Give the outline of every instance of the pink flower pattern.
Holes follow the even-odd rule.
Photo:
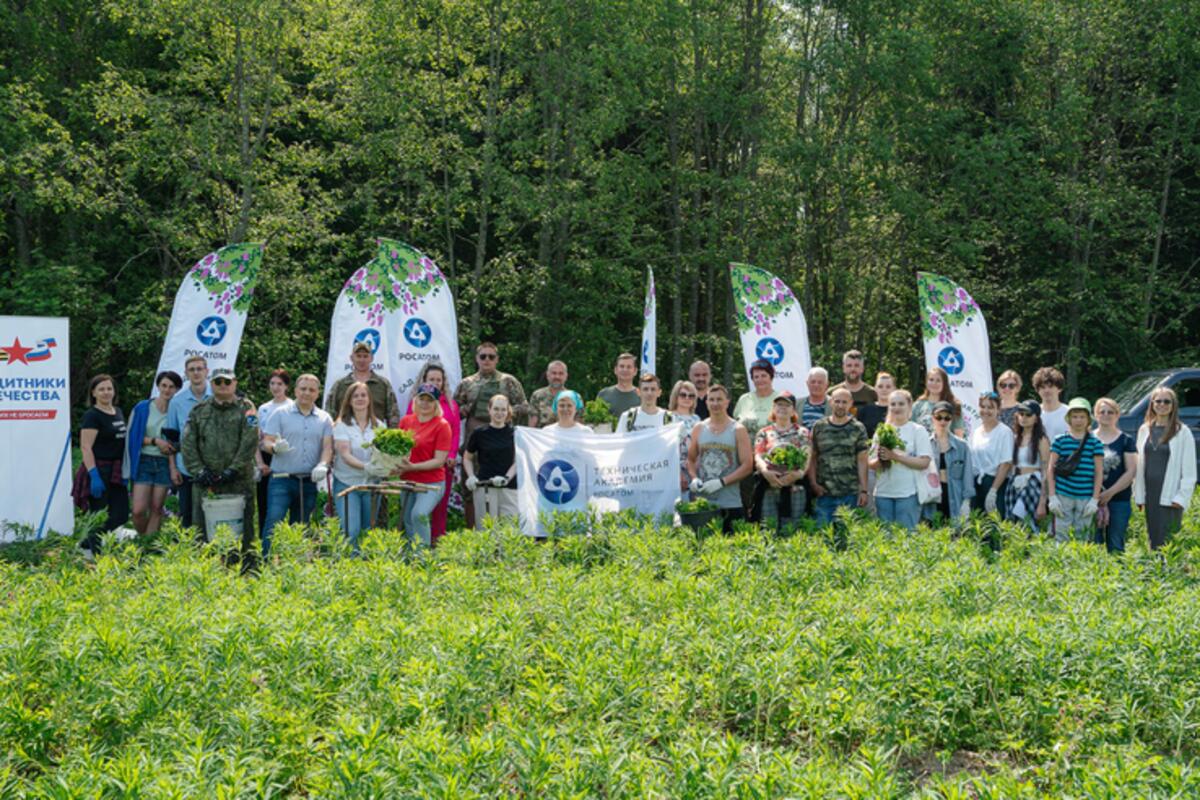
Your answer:
[[[735,306],[740,309],[737,318],[739,329],[743,331],[753,330],[757,335],[764,335],[795,307],[796,299],[789,287],[780,279],[765,270],[751,265],[734,263],[730,265],[732,286],[734,294]]]
[[[244,313],[248,310],[258,278],[263,254],[263,245],[255,243],[229,245],[205,256],[189,270],[188,279],[192,280],[195,290],[207,292],[213,309],[219,313],[226,314],[236,311]]]
[[[437,295],[445,285],[445,278],[433,260],[406,244],[393,240],[380,238],[375,258],[354,273],[344,286],[352,304],[359,306],[369,325],[382,325],[386,312],[399,310],[406,315],[415,314],[425,302],[425,298]]]
[[[971,324],[973,319],[980,314],[980,308],[970,294],[952,281],[939,275],[918,272],[918,292],[921,312],[922,332],[925,340],[937,339],[940,344],[948,343],[957,329],[962,326]]]

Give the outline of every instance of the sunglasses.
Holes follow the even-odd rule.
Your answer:
[[[1018,384],[1014,382],[1002,382],[997,385],[1002,389],[1013,389],[1017,388]]]
[[[1097,415],[1113,415],[1117,413],[1114,409],[1109,408],[1105,407],[1096,411]]]
[[[685,392],[681,392],[678,394],[678,398],[693,399],[697,397],[697,393]]]
[[[230,379],[225,377],[220,377],[212,380],[213,385],[220,386],[230,385],[234,382]]]
[[[498,360],[498,354],[492,353],[482,353],[477,355],[477,360],[489,361]]]
[[[1173,405],[1173,401],[1168,398],[1156,398],[1151,402],[1155,405],[1166,405],[1168,406]]]
[[[948,422],[952,420],[952,417],[947,415],[936,415],[932,418],[936,421],[943,422]]]

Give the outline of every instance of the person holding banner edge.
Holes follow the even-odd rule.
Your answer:
[[[115,403],[116,392],[115,383],[111,375],[102,373],[93,377],[89,383],[88,394],[89,407],[81,420],[80,441],[82,469],[86,471],[88,509],[93,512],[107,509],[108,515],[104,529],[109,532],[125,524],[129,516],[129,494],[122,476],[125,452],[126,424],[123,412]],[[81,544],[91,554],[98,552],[101,544],[99,532],[93,529]]]
[[[141,536],[159,531],[165,499],[177,470],[172,459],[177,449],[164,438],[162,431],[169,411],[170,400],[182,386],[182,376],[172,371],[163,371],[156,377],[157,397],[140,401],[134,408],[131,415],[126,443],[125,465],[132,488],[132,518],[134,526]]]
[[[693,497],[701,497],[715,504],[721,511],[723,532],[732,533],[735,520],[744,520],[746,514],[739,488],[740,482],[751,474],[754,465],[753,450],[749,435],[744,426],[728,414],[730,398],[728,390],[721,384],[713,384],[708,391],[709,418],[695,425],[689,446],[688,469],[691,479],[689,487]]]
[[[512,422],[511,406],[505,395],[494,395],[489,404],[490,424],[473,432],[466,445],[463,460],[466,489],[473,494],[476,513],[475,527],[479,530],[484,516],[498,520],[518,517],[518,507],[516,487],[515,432]]]

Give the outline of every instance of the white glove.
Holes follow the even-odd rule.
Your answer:
[[[470,475],[466,480],[465,485],[468,491],[474,492],[477,488],[479,484],[478,478],[474,475]]]
[[[293,449],[288,441],[284,438],[281,437],[276,439],[273,445],[273,452],[276,454],[284,454],[291,451]]]
[[[971,501],[965,498],[961,503],[959,516],[964,518],[970,516],[971,510]]]
[[[689,490],[693,493],[700,493],[703,488],[703,481],[699,478],[693,478],[689,485]]]
[[[262,472],[260,468],[256,465],[254,469],[254,480],[256,483],[261,481],[262,477]]]
[[[1099,508],[1099,504],[1097,498],[1090,498],[1085,506],[1084,512],[1085,516],[1095,515]]]
[[[1057,493],[1049,498],[1047,507],[1050,512],[1056,515],[1062,514],[1062,506],[1061,499]]]
[[[318,463],[313,469],[310,476],[313,482],[318,484],[324,482],[329,472],[329,468],[327,464],[323,463]]]
[[[508,482],[507,478],[503,476],[496,476],[490,479],[491,486],[499,488],[503,488],[507,486]]]
[[[984,506],[986,512],[991,513],[997,511],[997,489],[993,488],[988,491],[988,492],[985,498]]]
[[[700,491],[705,494],[717,494],[724,486],[721,478],[715,478],[704,482]]]

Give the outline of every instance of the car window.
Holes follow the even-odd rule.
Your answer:
[[[1162,381],[1164,376],[1161,372],[1152,374],[1131,376],[1111,391],[1108,396],[1117,402],[1123,414],[1129,413],[1145,396]]]
[[[1176,392],[1180,405],[1180,414],[1193,419],[1200,415],[1200,378],[1190,378],[1179,381],[1170,387]]]

